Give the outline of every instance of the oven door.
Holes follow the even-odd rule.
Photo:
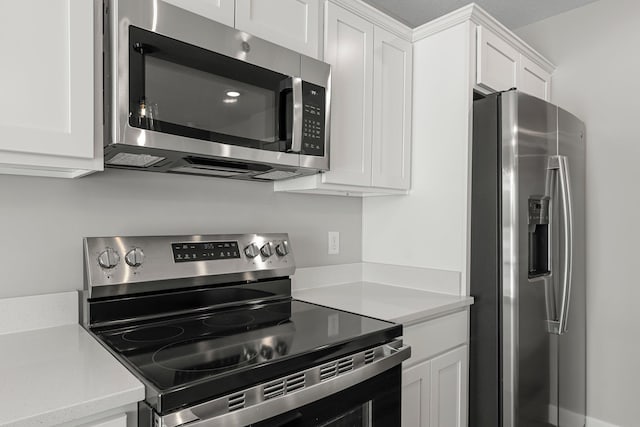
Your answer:
[[[156,414],[143,402],[139,407],[139,426],[177,427],[187,423],[191,427],[253,426],[258,427],[315,427],[319,426],[374,427],[400,426],[401,414],[401,362],[410,357],[411,349],[399,340],[294,373],[284,377],[165,415]]]
[[[401,425],[401,367],[397,366],[389,370],[357,385],[286,413],[251,425],[257,427],[344,427],[384,427]]]

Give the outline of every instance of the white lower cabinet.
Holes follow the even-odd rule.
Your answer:
[[[430,389],[429,398],[430,408],[429,412],[430,426],[447,427],[467,427],[468,377],[468,346],[465,345],[430,360]]]
[[[430,417],[430,391],[431,387],[430,380],[430,366],[431,362],[427,360],[407,369],[404,369],[402,375],[402,427],[429,427]]]
[[[402,427],[467,427],[468,412],[468,311],[463,311],[404,328],[404,343],[412,346],[412,357],[404,363],[402,378]]]

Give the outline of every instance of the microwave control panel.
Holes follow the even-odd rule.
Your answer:
[[[318,156],[324,156],[325,152],[325,124],[326,110],[325,106],[326,98],[325,88],[313,84],[308,82],[302,82],[303,100],[302,154]]]

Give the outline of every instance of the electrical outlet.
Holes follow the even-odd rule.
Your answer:
[[[330,232],[332,231],[328,232],[328,254],[339,254],[340,251],[339,232]]]

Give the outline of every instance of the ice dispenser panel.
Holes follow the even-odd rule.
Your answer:
[[[534,278],[544,276],[550,274],[549,257],[549,206],[550,198],[547,196],[531,196],[528,201],[528,232],[529,241],[528,274],[529,278]]]

